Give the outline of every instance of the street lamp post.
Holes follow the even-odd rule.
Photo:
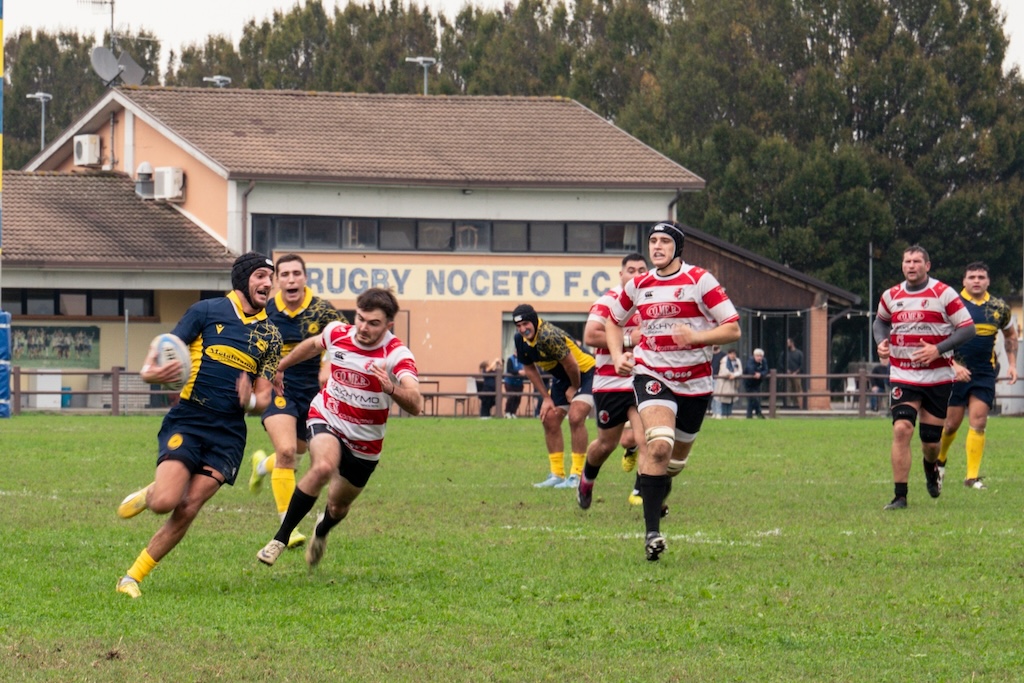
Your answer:
[[[422,67],[424,71],[423,92],[424,96],[428,94],[428,72],[430,67],[435,64],[437,60],[431,57],[418,56],[406,58],[406,63],[415,63]]]
[[[41,137],[40,146],[40,152],[45,148],[45,129],[46,103],[52,99],[52,95],[49,93],[39,91],[26,95],[27,99],[34,99],[40,102],[41,108],[41,116],[40,133]]]

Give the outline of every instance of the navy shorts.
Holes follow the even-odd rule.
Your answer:
[[[566,408],[570,402],[566,397],[566,393],[570,385],[568,381],[553,376],[549,392],[556,407]],[[592,389],[594,370],[593,369],[581,374],[581,386],[574,396],[573,400],[584,400],[593,406],[593,393]]]
[[[379,460],[371,460],[360,457],[354,454],[339,434],[327,424],[321,422],[317,422],[309,425],[308,432],[308,440],[311,441],[314,436],[321,434],[327,434],[338,440],[341,448],[341,457],[337,472],[354,486],[361,489],[365,487],[375,469]]]
[[[700,430],[711,399],[711,395],[684,396],[674,394],[665,382],[656,377],[647,375],[634,375],[634,390],[635,398],[638,408],[642,409],[645,402],[672,408],[676,416],[675,425],[676,429],[689,434],[697,434]]]
[[[629,409],[635,407],[635,397],[631,390],[619,391],[598,392],[594,393],[598,429],[610,429],[623,424],[629,420],[628,413]]]
[[[222,475],[226,484],[233,484],[242,461],[246,442],[246,424],[243,414],[231,415],[216,413],[194,405],[186,401],[180,401],[164,417],[158,436],[158,465],[165,460],[175,460],[184,463],[191,473],[196,474],[208,466]]]
[[[938,418],[945,419],[952,389],[953,383],[925,386],[912,385],[900,383],[892,383],[890,389],[890,410],[901,404],[916,402],[920,403],[921,409]]]
[[[284,396],[274,394],[273,399],[261,416],[261,423],[269,417],[277,415],[287,415],[296,419],[296,437],[298,441],[306,442],[306,422],[311,401],[319,391],[315,391],[302,395],[294,395],[286,389]]]
[[[996,377],[992,375],[975,376],[973,372],[970,382],[958,382],[953,385],[948,404],[954,407],[963,407],[968,405],[968,398],[972,395],[983,402],[991,409],[994,405]]]

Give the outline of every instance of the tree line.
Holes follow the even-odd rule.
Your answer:
[[[903,247],[919,242],[930,251],[935,276],[957,286],[967,261],[984,259],[992,269],[992,291],[1014,299],[1021,295],[1024,224],[1024,88],[1019,70],[1002,68],[1008,42],[998,8],[989,0],[682,0],[520,0],[493,11],[467,5],[453,18],[395,0],[325,9],[319,0],[244,25],[238,45],[218,34],[171,52],[166,68],[159,73],[160,37],[148,32],[119,36],[117,50],[127,50],[151,75],[146,84],[211,87],[202,77],[228,75],[237,88],[396,93],[421,93],[423,70],[405,58],[430,55],[439,61],[429,74],[431,95],[557,95],[571,97],[707,180],[705,192],[684,195],[677,205],[680,221],[868,298],[869,245],[873,246],[875,302],[881,287],[898,281]],[[55,94],[46,111],[48,131],[56,135],[99,98],[105,87],[89,68],[94,39],[69,32],[24,31],[5,40],[4,168],[23,167],[39,149],[40,106],[25,95],[40,90]]]

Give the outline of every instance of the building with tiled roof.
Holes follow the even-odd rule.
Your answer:
[[[102,177],[121,190],[95,197],[102,209],[81,201],[64,223],[47,229],[66,236],[64,254],[45,249],[31,266],[23,229],[4,234],[4,303],[12,300],[8,287],[27,289],[36,276],[55,288],[70,286],[57,276],[73,267],[112,288],[135,292],[141,274],[152,290],[153,312],[133,333],[130,349],[112,349],[107,357],[141,362],[147,340],[173,325],[183,308],[206,292],[227,289],[227,266],[234,255],[252,249],[274,254],[298,252],[307,260],[310,288],[349,311],[358,293],[375,284],[394,289],[404,309],[394,328],[428,373],[473,373],[481,360],[508,354],[514,330],[509,313],[518,303],[531,302],[545,317],[580,335],[590,303],[616,281],[623,254],[645,250],[648,226],[671,215],[682,193],[703,190],[704,180],[571,99],[556,97],[456,97],[148,87],[113,88],[44,149],[5,190],[5,220],[12,192],[43,192],[16,204],[21,226],[59,213],[65,190],[55,180],[51,192],[44,187],[46,177],[91,183]],[[790,284],[776,305],[803,312],[819,327],[828,302],[846,307],[857,298],[774,264],[775,272],[744,256],[738,260],[753,279],[738,291],[765,292],[763,276]],[[807,343],[808,355],[826,372],[827,332],[821,342]],[[153,229],[140,232],[121,203],[134,201],[140,220],[151,216]],[[117,245],[115,254],[103,254],[104,236]],[[462,391],[462,383],[442,382],[441,391]]]

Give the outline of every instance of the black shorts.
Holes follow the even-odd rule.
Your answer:
[[[184,463],[190,472],[194,474],[201,471],[207,466],[220,473],[227,484],[233,484],[242,461],[246,442],[246,423],[243,415],[224,415],[207,410],[185,401],[180,401],[164,417],[158,436],[158,465],[165,460],[176,460]]]
[[[555,406],[565,409],[570,403],[566,396],[566,392],[570,385],[568,381],[553,376],[549,393]],[[594,370],[592,369],[581,374],[581,385],[576,393],[573,397],[573,400],[584,400],[593,406],[593,393],[592,389]]]
[[[901,404],[914,403],[919,403],[921,409],[937,418],[945,419],[953,385],[953,383],[924,386],[899,383],[893,382],[890,388],[890,411]]]
[[[341,456],[338,468],[338,473],[354,486],[361,489],[365,487],[375,469],[379,460],[371,460],[357,456],[351,450],[340,435],[327,424],[319,422],[309,425],[307,441],[311,441],[315,435],[327,434],[338,440],[341,448]]]
[[[973,372],[970,381],[962,383],[958,382],[954,384],[949,400],[949,406],[956,407],[964,407],[968,405],[969,396],[973,396],[982,401],[991,409],[994,405],[996,377],[992,375],[976,376]]]
[[[610,429],[623,424],[629,420],[628,413],[629,409],[635,407],[635,397],[631,390],[618,391],[598,392],[594,394],[598,429]]]
[[[261,423],[269,417],[277,415],[287,415],[296,419],[296,437],[298,441],[306,442],[306,422],[310,404],[318,391],[303,395],[296,395],[291,393],[286,389],[285,396],[274,394],[273,399],[261,416]]]
[[[676,415],[675,425],[676,429],[689,434],[695,434],[699,432],[711,400],[711,395],[684,396],[674,394],[665,382],[656,377],[645,375],[634,375],[634,391],[637,407],[642,411],[644,404],[661,405],[671,408]]]

